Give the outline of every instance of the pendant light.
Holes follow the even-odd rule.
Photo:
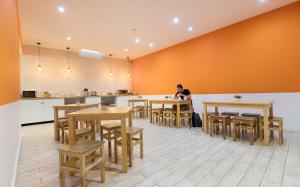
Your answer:
[[[41,43],[39,42],[37,42],[38,54],[38,59],[39,63],[37,69],[39,70],[37,71],[42,71],[42,67],[40,63],[40,47]]]
[[[69,49],[71,48],[67,47],[66,46],[67,54],[67,70],[66,70],[69,74],[71,71],[71,69],[69,63]]]
[[[110,76],[112,76],[112,70],[111,65],[112,61],[111,63],[112,54],[109,54],[109,58],[110,68]]]
[[[127,69],[128,67],[128,72],[127,76],[130,77],[130,59],[131,58],[127,57],[127,67],[128,65]]]

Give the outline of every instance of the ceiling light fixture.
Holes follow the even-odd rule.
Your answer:
[[[268,0],[259,0],[260,3],[263,3],[267,1]]]
[[[154,44],[153,43],[149,43],[149,47],[152,48],[154,47]]]
[[[130,51],[126,48],[123,50],[126,52]]]
[[[193,31],[193,27],[191,25],[189,28],[188,26],[188,31],[191,31],[189,32]]]
[[[42,71],[42,67],[40,63],[40,47],[41,43],[39,42],[37,42],[38,54],[38,60],[39,64],[38,62],[38,68],[37,66],[38,71]]]
[[[135,43],[138,43],[136,44],[140,43],[140,39],[138,38],[136,38],[135,41]]]
[[[130,77],[130,58],[128,56],[127,59],[128,72],[127,76]]]
[[[67,47],[66,46],[67,54],[67,70],[66,70],[69,74],[71,71],[71,69],[69,63],[69,49],[71,48]]]
[[[65,8],[62,6],[58,6],[57,10],[61,13],[64,13],[65,12]]]
[[[71,37],[67,37],[65,38],[69,41],[71,41]]]
[[[111,63],[112,54],[109,54],[109,58],[110,68],[110,74],[109,72],[110,76],[112,76],[112,70],[111,65],[112,61]]]
[[[178,24],[179,23],[179,19],[180,18],[177,17],[173,18],[173,22],[174,24]]]

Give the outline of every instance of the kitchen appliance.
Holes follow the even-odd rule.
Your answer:
[[[91,91],[90,94],[90,96],[97,96],[97,92],[95,91]]]
[[[117,90],[117,94],[120,95],[124,95],[128,94],[128,90]]]
[[[89,95],[88,89],[86,88],[84,88],[82,95],[82,96],[86,96],[85,97]]]
[[[37,92],[35,91],[22,91],[22,98],[36,98],[37,96]]]

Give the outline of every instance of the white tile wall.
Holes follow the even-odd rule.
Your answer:
[[[41,65],[43,69],[42,71],[37,71],[38,62],[37,49],[33,46],[23,46],[23,54],[21,57],[21,90],[35,90],[41,92],[48,91],[54,94],[80,94],[84,88],[88,88],[89,90],[114,92],[119,89],[131,89],[131,79],[127,76],[129,67],[126,60],[112,59],[112,69],[113,75],[109,76],[109,63],[108,59],[103,59],[99,60],[81,57],[76,53],[70,53],[70,61],[71,71],[69,74],[66,70],[67,66],[67,53],[64,51],[41,48]]]

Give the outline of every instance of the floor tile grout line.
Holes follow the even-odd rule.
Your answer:
[[[253,163],[256,159],[263,149],[263,147],[260,147],[260,148],[256,155],[249,166],[245,172],[243,176],[240,180],[238,184],[239,186],[240,184],[248,172],[251,167]]]
[[[289,150],[292,137],[292,135],[294,134],[290,133],[289,140],[288,148],[286,158],[284,164],[284,168],[281,181],[281,187],[283,186],[283,182],[285,174],[287,159],[288,161]]]
[[[260,187],[263,180],[266,172],[269,166],[271,160],[273,156],[275,150],[278,144],[276,143],[274,147],[273,148],[272,153],[269,159],[266,167],[265,168],[262,176],[259,183],[259,187]]]

